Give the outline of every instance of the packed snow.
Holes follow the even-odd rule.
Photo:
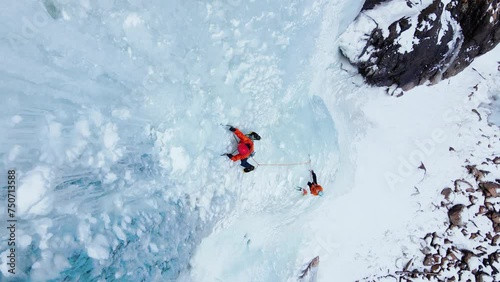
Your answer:
[[[42,2],[9,2],[0,12],[0,33],[5,35],[0,44],[4,106],[0,123],[0,154],[3,170],[16,169],[17,181],[16,275],[8,273],[7,244],[0,244],[0,280],[41,281],[53,280],[112,281],[296,281],[304,265],[319,255],[317,281],[352,281],[394,270],[420,246],[416,236],[425,229],[442,224],[428,207],[451,178],[461,173],[462,155],[449,154],[449,146],[460,147],[467,153],[473,150],[471,143],[477,135],[473,108],[483,113],[496,111],[489,98],[498,94],[498,47],[472,64],[464,72],[437,85],[417,87],[398,99],[385,95],[385,89],[368,87],[338,52],[340,35],[357,15],[364,1],[220,1],[200,2],[178,1],[86,1],[46,0]],[[249,174],[222,155],[235,149],[235,141],[223,123],[236,125],[245,132],[256,131],[263,139],[255,141],[256,155],[249,161],[258,168]],[[314,169],[325,192],[325,197],[304,196],[294,188],[310,181],[310,169]],[[0,209],[6,211],[7,194],[0,195]],[[427,167],[426,179],[418,166],[422,161]],[[472,100],[467,97],[475,85],[479,88]],[[8,234],[0,233],[0,241],[7,242]],[[414,195],[416,185],[421,194]]]

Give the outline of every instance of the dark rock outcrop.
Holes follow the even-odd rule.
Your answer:
[[[363,5],[362,10],[368,10],[373,8],[377,5],[383,2],[391,1],[389,0],[366,0]]]
[[[426,82],[436,83],[444,78],[448,78],[460,72],[472,62],[474,58],[487,52],[495,47],[500,40],[500,14],[499,0],[452,0],[445,6],[441,0],[427,1],[409,1],[403,2],[399,0],[367,0],[359,16],[342,37],[340,48],[344,55],[357,67],[368,83],[379,86],[390,86],[395,84],[404,89],[408,89]],[[405,15],[391,23],[384,22],[393,7],[399,8],[398,13],[403,10]],[[365,24],[371,20],[371,25]],[[395,6],[394,1],[400,2]],[[364,45],[361,49],[358,44]]]
[[[443,75],[444,79],[450,77],[461,71],[472,62],[473,58],[489,51],[495,47],[500,40],[500,9],[498,0],[463,0],[454,2],[458,2],[452,11],[452,14],[459,23],[462,30],[463,42],[456,58],[451,63]]]

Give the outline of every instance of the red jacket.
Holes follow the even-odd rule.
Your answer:
[[[234,133],[240,140],[238,146],[239,148],[242,144],[244,146],[248,145],[249,149],[249,150],[238,150],[239,152],[238,154],[233,156],[231,159],[232,161],[236,161],[248,158],[252,153],[254,150],[254,145],[252,140],[241,132],[238,128],[234,132]]]

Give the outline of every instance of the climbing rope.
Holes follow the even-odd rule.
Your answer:
[[[310,158],[308,161],[296,163],[290,163],[272,164],[262,164],[258,163],[252,156],[252,160],[258,165],[256,166],[293,166],[309,164],[311,163],[311,162]]]

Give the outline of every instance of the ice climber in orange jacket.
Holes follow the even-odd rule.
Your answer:
[[[310,170],[311,174],[312,174],[313,182],[308,182],[307,184],[312,195],[317,196],[323,196],[323,188],[317,182],[316,174],[315,174],[313,170]],[[303,195],[307,195],[308,191],[304,188],[302,189]]]
[[[234,133],[239,140],[237,147],[238,154],[234,155],[230,154],[225,155],[233,161],[241,160],[240,164],[244,167],[244,172],[246,173],[254,170],[256,168],[246,160],[251,156],[254,151],[254,145],[253,140],[260,140],[260,136],[257,133],[253,132],[247,135],[244,134],[238,129],[231,126],[230,125],[229,130]]]

